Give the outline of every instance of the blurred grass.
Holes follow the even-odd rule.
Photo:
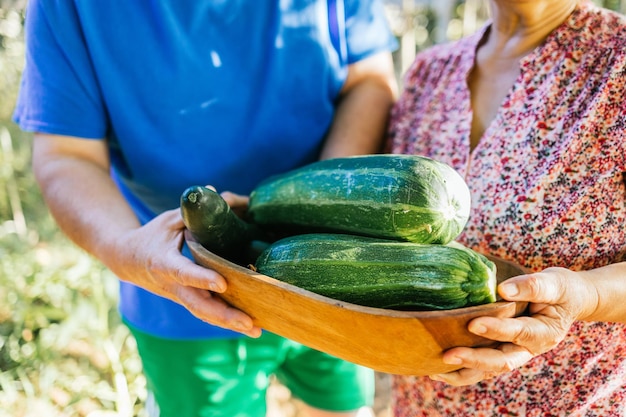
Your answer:
[[[13,233],[2,236],[0,254],[0,394],[0,415],[13,416],[89,416],[104,415],[101,410],[112,410],[115,416],[139,416],[140,403],[145,397],[145,385],[135,347],[125,327],[120,322],[114,306],[117,292],[117,282],[108,272],[83,252],[59,236],[52,240],[36,239],[33,233],[24,238]]]
[[[141,405],[146,396],[145,383],[133,339],[117,314],[117,280],[99,263],[75,246],[60,233],[45,206],[30,169],[31,135],[20,131],[10,120],[16,97],[24,56],[22,25],[24,2],[3,0],[0,4],[0,417],[97,417],[108,416],[127,417],[142,416]]]
[[[30,135],[19,132],[9,121],[0,124],[1,155],[0,190],[0,417],[39,416],[106,416],[106,410],[119,417],[141,416],[140,405],[145,397],[145,383],[133,340],[117,314],[117,280],[98,262],[72,244],[60,233],[45,206],[30,171]]]
[[[144,382],[133,341],[117,315],[117,281],[107,270],[61,235],[47,211],[28,168],[30,139],[26,134],[11,134],[5,123],[0,125],[0,135],[2,139],[0,204],[0,416],[96,416],[94,410],[116,410],[116,416],[135,416],[135,407],[145,398]]]

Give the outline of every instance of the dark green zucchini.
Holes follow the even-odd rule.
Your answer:
[[[250,195],[248,214],[250,221],[283,236],[316,232],[335,232],[424,243],[448,243],[458,236],[467,222],[470,210],[470,192],[463,178],[450,166],[422,156],[383,154],[330,159],[316,162],[280,175],[269,178],[257,186]]]
[[[262,238],[262,234],[258,227],[248,223],[235,214],[224,199],[216,192],[206,187],[196,185],[188,188],[181,194],[180,205],[183,222],[196,241],[208,250],[222,257],[238,263],[245,262],[245,258],[249,253],[251,242]]]
[[[341,234],[305,234],[285,238],[273,243],[260,255],[255,264],[255,269],[260,273],[327,297],[364,306],[401,310],[445,310],[494,302],[496,298],[496,265],[484,256],[464,246],[454,242],[446,245],[434,244],[420,244]]]

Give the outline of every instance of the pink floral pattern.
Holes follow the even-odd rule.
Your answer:
[[[450,164],[465,177],[472,192],[471,218],[459,240],[477,250],[515,261],[533,270],[557,265],[577,269],[589,269],[626,259],[626,21],[623,16],[599,8],[583,0],[572,15],[540,46],[523,60],[521,73],[477,147],[470,154],[469,141],[472,114],[466,79],[473,64],[476,47],[487,28],[458,42],[437,46],[420,54],[405,76],[405,90],[393,111],[389,132],[390,152],[425,155]],[[534,359],[525,366],[508,374],[467,387],[455,388],[423,377],[395,376],[393,384],[394,417],[571,416],[626,416],[626,325],[595,322],[576,322],[567,337],[556,349]]]

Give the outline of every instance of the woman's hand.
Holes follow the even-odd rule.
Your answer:
[[[215,271],[198,265],[181,254],[184,225],[178,208],[163,213],[142,227],[131,230],[110,249],[106,265],[120,278],[182,305],[198,318],[211,324],[243,333],[251,337],[259,337],[262,329],[254,326],[251,318],[241,311],[230,306],[217,295],[225,291],[227,285],[225,279]]]
[[[443,363],[463,366],[459,370],[443,374],[431,375],[431,379],[458,386],[472,384],[510,371],[523,365],[531,359],[556,347],[565,337],[574,321],[592,314],[595,310],[598,303],[598,295],[593,285],[585,279],[583,274],[562,268],[549,268],[541,272],[511,278],[499,286],[498,291],[504,300],[529,302],[528,316],[513,318],[480,317],[471,321],[468,326],[470,332],[500,342],[496,348],[472,348],[460,347],[451,349],[444,353]]]

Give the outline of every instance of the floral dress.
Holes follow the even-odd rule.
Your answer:
[[[464,176],[472,192],[472,207],[470,219],[459,240],[474,249],[514,261],[536,271],[552,266],[562,266],[577,270],[594,268],[626,259],[626,19],[583,0],[570,17],[547,38],[543,44],[522,60],[520,74],[476,148],[470,152],[469,138],[472,114],[467,79],[474,62],[476,48],[489,26],[471,36],[454,43],[437,46],[419,54],[405,78],[405,89],[393,112],[389,132],[389,150],[394,153],[421,154],[448,163]],[[507,374],[466,387],[455,387],[423,377],[397,376],[393,378],[393,412],[395,417],[570,416],[626,416],[626,325],[601,322],[575,322],[564,340],[553,350],[533,359],[524,366]]]

